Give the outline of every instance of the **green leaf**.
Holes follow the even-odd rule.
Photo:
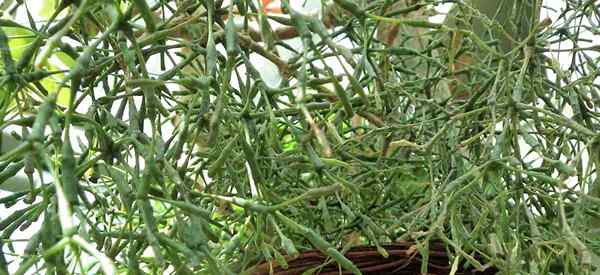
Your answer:
[[[59,0],[43,0],[45,1],[40,1],[42,2],[42,6],[39,10],[38,15],[43,18],[46,19],[50,18],[55,11],[58,6]]]

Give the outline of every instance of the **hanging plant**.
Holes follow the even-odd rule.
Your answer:
[[[69,274],[73,273],[138,274],[491,274],[589,274],[598,268],[600,211],[598,119],[597,46],[598,4],[594,1],[566,1],[554,21],[542,17],[542,1],[455,1],[442,23],[432,21],[431,16],[448,1],[266,1],[174,1],[65,0],[45,1],[41,12],[36,1],[3,1],[0,28],[0,128],[16,143],[0,155],[1,204],[5,207],[0,224],[0,274]]]

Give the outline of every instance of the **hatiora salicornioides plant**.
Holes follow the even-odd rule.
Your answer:
[[[215,1],[28,0],[3,2],[0,24],[0,116],[4,135],[15,141],[0,156],[0,188],[11,189],[0,196],[4,209],[0,223],[0,274],[128,273],[235,274],[248,271],[259,262],[277,261],[278,267],[302,251],[318,249],[345,270],[358,274],[363,270],[343,255],[354,245],[372,244],[385,256],[384,244],[401,240],[415,243],[424,262],[421,272],[427,272],[428,242],[444,243],[454,266],[496,267],[504,274],[590,274],[599,260],[600,190],[597,170],[600,165],[598,67],[598,3],[594,1],[564,1],[553,22],[541,16],[542,1],[456,1],[442,24],[428,20],[445,1],[307,1],[305,8],[300,1]]]

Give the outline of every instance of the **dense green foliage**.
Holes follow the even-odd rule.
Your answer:
[[[45,0],[45,21],[34,20],[29,10],[34,1],[18,1],[6,6],[0,25],[0,121],[2,129],[17,127],[20,145],[0,155],[0,179],[5,180],[24,170],[30,184],[0,199],[12,214],[0,221],[0,274],[7,274],[10,262],[18,266],[17,275],[27,272],[57,274],[98,272],[135,274],[172,272],[184,274],[237,274],[266,259],[282,263],[284,255],[293,256],[306,249],[320,249],[347,270],[360,273],[342,252],[355,244],[382,244],[400,240],[415,241],[421,254],[427,256],[427,243],[436,239],[445,243],[450,254],[474,267],[495,266],[505,274],[587,274],[594,268],[593,260],[600,251],[600,189],[597,169],[600,165],[598,64],[598,46],[586,48],[584,34],[598,37],[599,11],[597,1],[567,1],[557,21],[540,20],[540,1],[458,1],[444,24],[430,23],[422,11],[445,1],[363,1],[339,0],[323,2],[323,14],[310,16],[282,0],[283,15],[266,15],[255,1],[189,1]],[[14,235],[34,222],[40,228],[28,241],[23,256],[9,254],[18,240]],[[265,67],[256,67],[259,59],[277,68],[279,83],[265,80]],[[573,57],[568,67],[546,53],[559,53]],[[387,43],[382,28],[395,28],[402,30]],[[52,174],[51,182],[35,181],[43,172]],[[17,12],[30,19],[17,21]]]

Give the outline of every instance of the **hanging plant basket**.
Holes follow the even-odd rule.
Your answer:
[[[364,274],[394,275],[413,274],[421,274],[422,263],[423,259],[417,248],[416,244],[408,242],[397,242],[382,247],[390,254],[387,258],[380,254],[375,246],[359,246],[351,248],[345,255]],[[324,275],[353,274],[346,270],[341,270],[335,261],[329,261],[328,257],[318,250],[312,250],[302,253],[296,258],[286,258],[287,268],[274,261],[258,263],[249,274],[258,275],[293,275],[300,274],[313,269],[315,274]],[[433,241],[430,245],[427,266],[427,274],[436,275],[450,274],[452,267],[452,262],[443,243]],[[471,266],[467,266],[463,263],[459,264],[455,274],[459,275],[476,274],[480,275],[495,274],[499,271],[492,266],[486,266],[485,270],[478,270]]]

